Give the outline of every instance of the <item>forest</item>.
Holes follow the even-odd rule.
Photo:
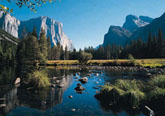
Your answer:
[[[158,34],[157,36],[152,36],[150,32],[148,35],[148,39],[145,43],[140,37],[138,40],[132,40],[129,44],[125,46],[111,45],[105,46],[101,46],[97,49],[96,49],[92,47],[84,48],[84,50],[79,49],[79,51],[76,51],[76,49],[73,49],[73,51],[69,51],[66,46],[64,50],[63,48],[64,47],[60,45],[60,43],[52,47],[50,37],[47,38],[43,29],[41,29],[41,32],[39,37],[37,36],[37,32],[35,27],[34,26],[33,32],[26,34],[22,34],[24,35],[18,45],[18,46],[4,40],[0,40],[0,61],[6,64],[9,63],[21,63],[31,61],[37,61],[40,63],[46,63],[46,61],[51,60],[78,60],[83,58],[96,60],[103,59],[105,60],[110,59],[127,59],[129,55],[130,55],[137,59],[156,58],[164,58],[165,56],[165,40],[163,37],[161,29],[159,29]]]

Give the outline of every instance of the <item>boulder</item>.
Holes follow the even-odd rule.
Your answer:
[[[78,92],[81,92],[85,90],[85,88],[79,83],[78,83],[76,88],[74,89]]]
[[[21,79],[20,78],[16,78],[15,82],[14,83],[15,85],[20,84]]]
[[[84,77],[78,80],[82,83],[87,83],[88,82],[88,78],[86,77]]]
[[[65,86],[64,83],[60,83],[58,86],[59,88],[63,88]]]

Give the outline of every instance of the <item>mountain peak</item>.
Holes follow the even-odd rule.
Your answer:
[[[152,22],[153,19],[149,17],[145,16],[138,16],[140,17],[133,15],[128,15],[127,17],[126,15],[126,20],[124,24],[123,23],[123,28],[124,28],[132,32],[136,31],[138,28],[145,26]]]
[[[36,27],[37,33],[39,37],[41,30],[42,27],[44,29],[47,37],[49,36],[51,40],[51,45],[53,46],[58,44],[56,43],[60,43],[63,47],[65,49],[66,45],[68,49],[71,50],[74,48],[72,42],[66,35],[63,31],[63,25],[62,23],[50,18],[46,16],[42,16],[35,18],[30,19],[25,21],[21,21],[17,20],[13,15],[12,17],[9,13],[5,13],[2,11],[0,11],[0,28],[1,28],[12,35],[16,37],[17,37],[21,38],[22,32],[24,29],[28,32],[32,32],[34,27]]]

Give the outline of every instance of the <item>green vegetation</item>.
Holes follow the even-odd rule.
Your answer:
[[[89,60],[87,64],[87,65],[91,65],[106,66],[129,66],[133,64],[129,61],[131,60],[123,59],[119,59],[117,60]],[[136,66],[149,67],[164,67],[165,65],[165,59],[136,59],[135,62]],[[49,60],[45,63],[48,65],[56,66],[67,65],[78,65],[79,63],[79,61],[77,60]]]
[[[28,77],[27,79],[28,85],[29,83],[32,87],[37,88],[44,88],[50,86],[50,81],[46,72],[44,71],[35,71],[31,73],[29,73],[27,77]]]
[[[16,43],[17,45],[19,41],[14,37],[11,35],[0,29],[0,63],[1,61],[0,65],[13,64],[15,62],[16,52],[17,47]]]
[[[101,46],[97,49],[95,49],[92,47],[85,48],[84,51],[92,54],[93,55],[93,59],[97,60],[100,59],[124,59],[128,58],[129,53],[130,54],[136,59],[140,59],[155,58],[165,58],[165,38],[163,38],[162,32],[161,28],[158,32],[158,33],[157,37],[150,34],[149,32],[148,39],[145,43],[140,37],[138,40],[134,40],[130,42],[130,43],[123,47],[123,46],[116,45],[114,44],[105,46]]]
[[[88,60],[91,60],[92,58],[92,54],[90,53],[84,52],[80,52],[79,54],[79,58],[78,59],[80,64],[87,64]]]
[[[160,75],[153,78],[149,81],[148,82],[144,82],[139,80],[133,80],[125,79],[127,80],[121,79],[117,80],[111,85],[106,85],[102,86],[101,92],[95,96],[102,101],[104,101],[104,99],[108,100],[108,103],[113,103],[113,105],[117,105],[117,104],[122,106],[125,105],[129,107],[138,107],[141,103],[152,102],[152,100],[155,100],[163,97],[164,99],[165,95],[165,75]]]

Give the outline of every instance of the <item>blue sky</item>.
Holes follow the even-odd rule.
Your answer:
[[[158,17],[164,13],[165,11],[165,0],[55,0],[57,1],[50,4],[48,3],[45,4],[41,7],[37,7],[37,13],[33,13],[28,9],[24,7],[20,9],[13,3],[8,4],[5,0],[1,0],[0,3],[1,4],[5,5],[14,9],[14,11],[13,15],[17,18],[21,20],[28,20],[28,19],[40,16],[47,16],[63,23],[64,32],[65,32],[67,36],[71,39],[76,49],[83,48],[89,46],[93,46],[95,47],[100,44],[103,43],[104,35],[108,30],[111,24],[112,25],[117,25],[121,26],[124,22],[126,15],[130,14],[139,15],[149,16],[154,18]]]

